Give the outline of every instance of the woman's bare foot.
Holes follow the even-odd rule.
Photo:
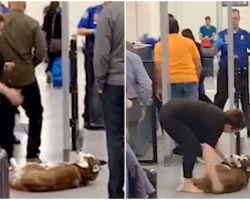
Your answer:
[[[205,192],[201,190],[196,187],[193,183],[191,179],[184,179],[184,180],[183,184],[179,187],[177,189],[178,192],[182,192],[193,193],[203,193]]]

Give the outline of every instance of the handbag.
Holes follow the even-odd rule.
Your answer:
[[[50,53],[58,55],[59,54],[61,54],[62,46],[61,42],[62,43],[61,39],[52,38],[54,37],[55,28],[56,18],[58,13],[57,11],[54,15],[52,22],[52,29],[51,34],[52,32],[51,37],[52,35],[49,51]]]

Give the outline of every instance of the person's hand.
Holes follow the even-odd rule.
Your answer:
[[[104,93],[103,92],[102,90],[98,89],[97,88],[97,92],[100,94]]]
[[[127,99],[126,100],[126,108],[128,109],[132,108],[133,104],[133,102],[131,100]]]
[[[13,62],[5,62],[4,66],[4,70],[9,72],[10,71],[15,67],[15,63]]]
[[[223,161],[224,162],[230,166],[231,166],[231,161],[230,156],[224,156]]]
[[[141,116],[139,120],[139,121],[143,121],[145,119],[146,115],[146,109],[144,108],[142,108],[141,112]]]
[[[156,92],[156,96],[158,99],[158,100],[162,102],[162,89],[157,89]]]
[[[12,106],[16,106],[17,107],[21,105],[24,99],[22,95],[21,96],[21,92],[20,90],[12,89],[8,89],[6,92],[6,96],[10,102]]]
[[[214,182],[212,186],[212,190],[213,192],[218,194],[223,192],[224,188],[224,187],[220,181],[215,181],[217,182]]]
[[[214,42],[214,47],[215,45],[218,49],[219,47],[224,45],[224,42],[222,38],[220,37],[218,37]]]

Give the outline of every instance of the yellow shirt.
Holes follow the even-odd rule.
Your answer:
[[[169,59],[170,79],[170,83],[172,84],[179,83],[183,83],[198,82],[198,79],[195,66],[194,60],[198,58],[200,58],[199,52],[194,42],[190,39],[184,37],[178,34],[170,34],[169,37]],[[161,42],[159,42],[155,45],[154,54],[154,59],[155,63],[161,63],[161,57],[162,51],[161,46]]]

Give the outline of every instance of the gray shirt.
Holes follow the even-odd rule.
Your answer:
[[[100,19],[97,26],[97,34],[95,39],[94,56],[94,69],[96,85],[99,90],[103,90],[105,85],[105,84],[119,86],[124,86],[124,2],[115,2],[105,7],[101,14]]]
[[[131,99],[139,98],[140,102],[142,103],[146,106],[150,105],[152,102],[152,82],[147,73],[146,70],[143,65],[141,58],[137,55],[136,54],[129,51],[126,51],[126,76],[127,96],[130,100]]]

